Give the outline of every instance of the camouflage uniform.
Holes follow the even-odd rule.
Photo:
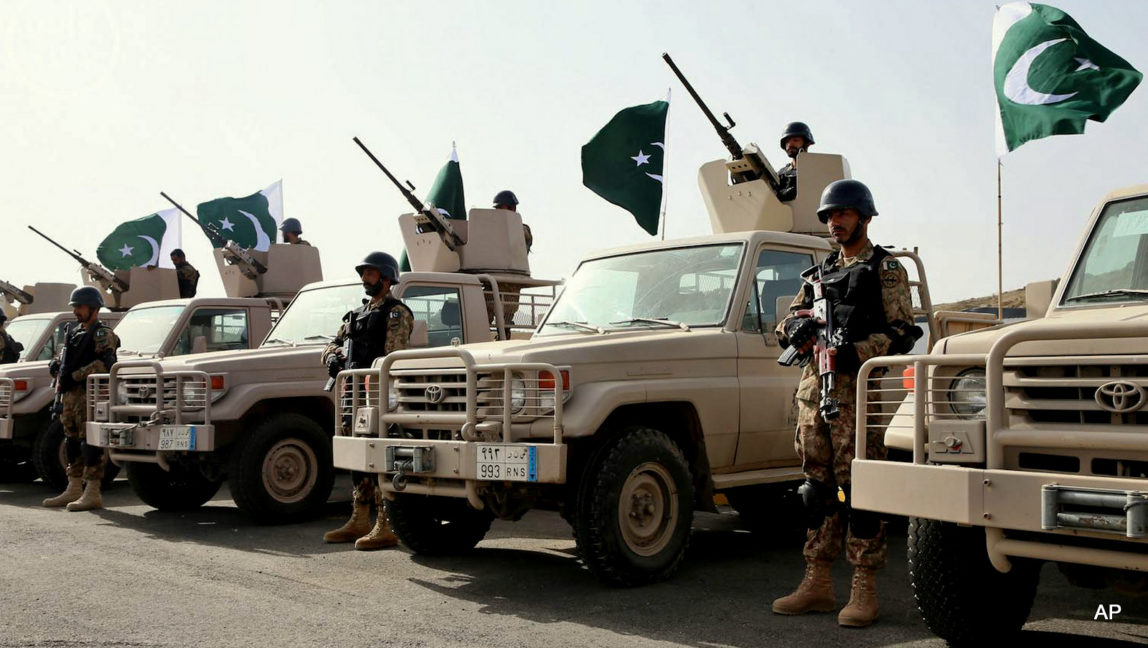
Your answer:
[[[343,347],[345,341],[350,335],[351,322],[356,315],[361,315],[389,308],[385,326],[385,340],[382,346],[380,357],[395,351],[408,348],[414,321],[412,311],[400,301],[391,298],[388,290],[360,308],[347,314],[334,340],[327,344],[322,354],[322,360],[324,364]],[[370,503],[377,500],[375,474],[352,472],[353,488],[353,499],[355,504]],[[367,360],[359,360],[355,368],[366,368],[374,358]],[[342,432],[345,436],[351,434],[344,420]],[[356,345],[360,341],[355,339]]]
[[[189,263],[185,261],[175,264],[179,289],[180,298],[188,298],[195,297],[197,290],[197,284],[201,274]]]
[[[86,407],[86,380],[89,375],[108,372],[116,360],[116,350],[120,344],[117,336],[103,323],[97,320],[92,324],[93,330],[90,347],[86,340],[88,330],[81,326],[73,326],[68,332],[66,341],[69,359],[68,365],[61,367],[57,380],[63,381],[62,411],[59,416],[67,441],[67,476],[71,478],[81,478],[86,481],[100,481],[104,475],[105,457],[101,448],[87,446],[85,439]]]
[[[797,392],[798,418],[795,447],[802,460],[803,470],[807,478],[834,487],[847,487],[851,483],[850,472],[855,450],[856,398],[856,369],[851,373],[841,371],[837,375],[833,396],[839,400],[840,416],[829,423],[822,418],[819,407],[821,385],[816,361],[806,364]],[[803,553],[807,562],[832,562],[841,554],[843,540],[848,561],[856,567],[879,568],[885,564],[887,550],[884,522],[873,538],[858,538],[845,529],[841,507],[835,507],[818,528],[809,530]],[[888,256],[879,262],[882,305],[890,331],[910,326],[913,320],[910,288],[907,274],[894,257]],[[888,354],[892,340],[889,334],[880,331],[853,343],[859,365],[870,358]],[[812,296],[804,289],[790,306],[790,314],[777,327],[778,336],[785,341],[785,326],[794,316],[795,310],[812,308]],[[870,261],[876,250],[868,241],[856,257],[848,258],[839,254],[835,268],[845,268]],[[886,451],[880,429],[870,432],[867,442],[869,458],[884,458]]]

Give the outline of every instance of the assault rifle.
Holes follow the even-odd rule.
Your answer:
[[[812,352],[802,353],[796,345],[792,345],[778,357],[778,363],[784,366],[791,366],[796,363],[800,366],[805,366],[813,356],[817,357],[821,388],[820,411],[823,419],[830,422],[839,416],[839,400],[832,396],[836,383],[836,357],[828,352],[844,344],[844,330],[835,326],[832,310],[823,290],[820,266],[816,266],[802,273],[802,279],[811,287],[814,299],[812,309],[802,309],[795,312],[798,317],[812,317],[818,324],[816,340]]]
[[[30,294],[5,281],[0,280],[0,294],[5,295],[8,299],[13,300],[25,305],[33,304],[34,297]]]
[[[668,53],[663,53],[662,57],[700,108],[705,116],[717,132],[719,137],[733,160],[727,164],[734,184],[763,178],[775,192],[779,189],[779,180],[774,170],[767,162],[757,146],[751,143],[748,147],[743,148],[729,131],[736,125],[727,112],[722,113],[729,126],[720,123],[676,65]]]
[[[128,283],[118,278],[107,268],[97,263],[87,261],[77,250],[70,251],[66,248],[34,227],[29,224],[28,228],[60,249],[77,261],[88,273],[92,280],[99,283],[104,291],[111,291],[118,294],[130,289]]]
[[[432,203],[423,203],[412,193],[414,186],[407,180],[407,188],[392,174],[356,136],[352,139],[363,151],[384,173],[399,190],[416,211],[420,215],[427,219],[427,225],[438,234],[448,248],[454,250],[465,243],[438,210]]]
[[[198,225],[208,237],[214,247],[222,250],[224,258],[232,265],[239,266],[241,273],[246,277],[253,280],[259,275],[267,272],[267,267],[252,256],[250,251],[227,237],[212,223],[204,223],[194,216],[187,210],[164,192],[160,191],[161,195],[186,216]]]
[[[352,356],[353,342],[349,337],[344,340],[343,348],[344,362],[344,369],[351,369],[355,368],[351,360]],[[331,392],[333,389],[337,381],[336,377],[330,376],[324,388],[323,388],[325,392]]]
[[[59,361],[59,367],[56,374],[53,378],[52,386],[54,390],[54,396],[50,411],[50,415],[52,419],[58,418],[63,410],[62,398],[64,393],[62,386],[62,373],[67,365],[68,353],[68,345],[67,343],[72,331],[72,326],[68,326],[64,328],[64,333]]]

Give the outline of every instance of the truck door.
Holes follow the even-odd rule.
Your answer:
[[[192,353],[242,349],[250,348],[251,342],[247,308],[197,308],[191,315],[181,332],[170,355],[175,356]]]
[[[464,320],[462,314],[460,292],[458,286],[442,286],[421,284],[403,285],[403,289],[399,298],[412,312],[415,319],[426,323],[427,331],[427,347],[448,346],[455,337],[463,342],[467,341]]]
[[[814,264],[814,256],[810,251],[793,248],[763,247],[758,253],[754,279],[745,295],[745,309],[737,339],[740,398],[740,429],[735,463],[742,468],[767,467],[791,464],[796,461],[794,446],[795,415],[794,398],[801,370],[777,365],[777,359],[782,351],[773,334],[773,327],[787,312],[784,305],[778,313],[778,297],[791,297],[799,292],[802,281],[799,274]],[[762,326],[757,324],[760,311]]]

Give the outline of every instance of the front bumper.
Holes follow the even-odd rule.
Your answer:
[[[215,425],[207,424],[173,425],[137,425],[122,423],[92,422],[88,421],[85,428],[86,440],[89,445],[121,451],[163,452],[170,451],[213,452],[216,448]]]

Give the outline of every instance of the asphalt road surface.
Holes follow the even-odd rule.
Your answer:
[[[838,628],[835,613],[784,618],[769,613],[771,599],[789,592],[802,576],[799,542],[762,539],[740,528],[737,514],[699,515],[687,562],[670,582],[625,591],[600,585],[578,563],[570,530],[556,513],[533,512],[517,523],[498,522],[471,556],[428,559],[397,549],[369,553],[321,543],[322,532],[339,525],[350,508],[346,498],[334,498],[320,519],[293,526],[259,527],[240,515],[224,489],[207,507],[186,514],[160,513],[140,503],[122,479],[105,496],[105,511],[78,514],[38,506],[48,493],[41,483],[0,485],[0,646],[359,646],[446,647],[677,646],[746,648],[760,646],[941,646],[919,620],[907,580],[904,528],[892,532],[889,565],[879,579],[882,616],[877,625],[861,630]],[[1035,609],[1020,644],[1046,647],[1143,645],[1148,642],[1148,600],[1071,587],[1053,566],[1045,566]],[[1116,603],[1124,610],[1114,621],[1093,620],[1098,606]],[[847,599],[849,572],[839,563],[835,572],[839,601]],[[349,479],[337,481],[336,495],[349,495]]]

